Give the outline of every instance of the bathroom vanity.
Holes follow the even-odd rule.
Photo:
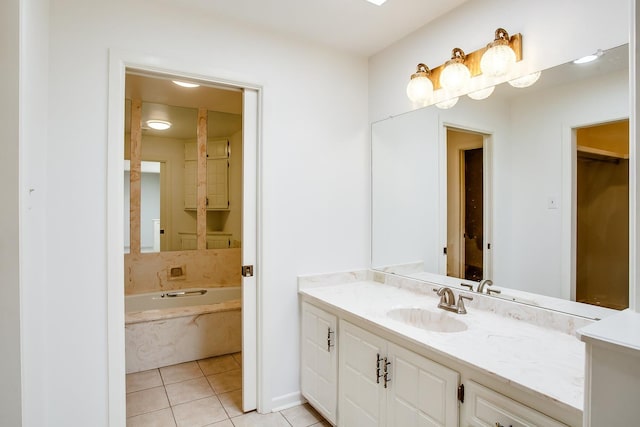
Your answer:
[[[433,290],[439,286],[381,273],[359,272],[333,276],[300,277],[299,281],[302,315],[301,339],[302,395],[332,424],[342,426],[372,425],[377,426],[578,426],[582,425],[584,390],[584,344],[576,337],[575,330],[593,322],[579,317],[486,297],[477,293],[454,290],[456,297],[464,295],[474,299],[466,302],[468,314],[459,314],[438,308],[439,298]]]

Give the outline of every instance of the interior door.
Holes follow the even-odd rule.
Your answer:
[[[250,411],[257,408],[257,276],[260,272],[257,262],[257,153],[258,127],[258,91],[244,88],[243,95],[243,201],[242,230],[242,266],[253,266],[253,271],[251,275],[242,275],[242,359],[243,365],[242,386],[242,401],[243,411]]]

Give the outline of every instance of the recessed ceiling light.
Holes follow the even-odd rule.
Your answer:
[[[157,120],[149,120],[145,123],[151,128],[157,130],[166,130],[170,128],[172,124],[171,123],[167,121]]]
[[[603,55],[604,53],[603,51],[599,49],[596,53],[582,57],[573,61],[574,64],[583,64],[588,63],[594,61]]]
[[[386,2],[386,0],[366,0],[371,3],[379,6]]]
[[[173,80],[173,83],[182,87],[189,88],[193,88],[201,86],[198,84],[181,81],[175,80]]]

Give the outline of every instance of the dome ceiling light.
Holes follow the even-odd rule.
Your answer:
[[[159,120],[147,120],[146,123],[149,128],[156,130],[160,130],[160,131],[169,129],[172,125],[172,123],[167,121]]]
[[[176,80],[172,80],[173,83],[179,86],[187,88],[195,88],[200,86],[199,84],[188,82]]]

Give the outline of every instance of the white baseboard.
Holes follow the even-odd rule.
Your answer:
[[[300,391],[292,393],[277,397],[272,399],[272,412],[276,412],[306,403],[306,399],[302,395]]]

